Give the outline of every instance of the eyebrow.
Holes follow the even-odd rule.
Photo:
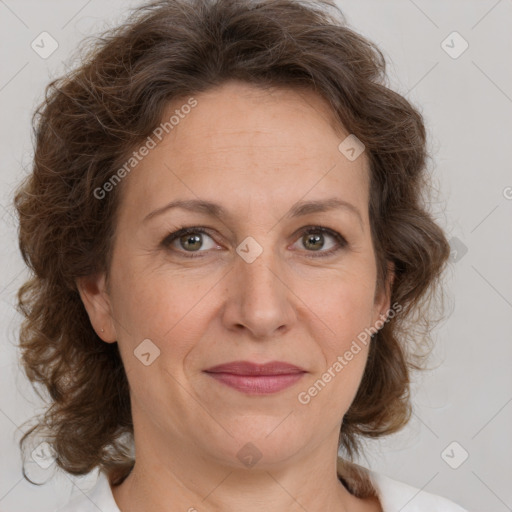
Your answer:
[[[362,215],[356,206],[346,201],[336,198],[329,198],[324,200],[304,201],[299,201],[293,205],[285,217],[290,219],[314,213],[319,213],[329,211],[335,209],[341,209],[351,213],[357,216],[361,227],[363,227]],[[222,219],[231,217],[227,210],[220,205],[209,201],[193,199],[191,200],[175,200],[149,213],[143,220],[144,223],[150,219],[171,209],[178,208],[201,213]]]

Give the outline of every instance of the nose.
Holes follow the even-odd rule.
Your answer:
[[[250,262],[237,255],[233,264],[234,268],[229,272],[226,293],[226,300],[223,311],[222,319],[226,328],[230,330],[247,331],[252,338],[262,340],[281,335],[288,331],[296,320],[294,304],[295,297],[293,293],[285,267],[271,249],[265,249],[254,261]]]

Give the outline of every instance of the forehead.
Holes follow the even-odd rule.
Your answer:
[[[190,97],[175,100],[169,104],[162,118],[163,123],[174,117],[173,127],[137,166],[128,178],[126,194],[130,195],[130,203],[136,205],[142,214],[151,208],[160,206],[176,197],[199,198],[219,202],[222,197],[234,205],[237,198],[242,206],[256,199],[262,206],[283,203],[290,205],[307,195],[310,200],[338,194],[342,197],[361,204],[367,202],[368,169],[366,155],[350,162],[338,149],[340,142],[349,135],[337,122],[329,105],[324,99],[310,90],[277,88],[269,90],[241,82],[231,81],[213,89],[192,96],[196,103],[193,108],[184,108]]]
[[[198,105],[181,121],[181,125],[169,135],[168,141],[174,140],[178,144],[186,143],[192,138],[202,137],[207,145],[211,139],[218,146],[220,136],[227,142],[249,140],[255,145],[262,142],[268,147],[281,147],[286,148],[288,144],[295,145],[300,140],[308,139],[309,143],[301,148],[304,156],[312,156],[315,147],[320,151],[326,149],[320,143],[327,133],[338,139],[349,135],[335,118],[334,112],[325,99],[308,88],[261,87],[236,80],[231,80],[226,83],[194,96]],[[169,104],[163,116],[163,121],[182,107],[188,98],[182,98]],[[245,144],[248,149],[252,144]],[[184,129],[185,124],[189,129]]]

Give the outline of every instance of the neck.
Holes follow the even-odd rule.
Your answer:
[[[325,512],[380,511],[377,500],[373,498],[361,499],[351,494],[338,478],[337,469],[337,457],[324,457],[322,448],[311,454],[272,468],[258,469],[257,465],[250,468],[233,467],[194,457],[190,453],[185,457],[177,456],[162,458],[162,450],[158,455],[149,451],[137,451],[137,461],[132,471],[121,484],[112,488],[113,494],[119,508],[124,512],[167,511],[172,510],[234,512],[241,509],[247,512],[259,511],[276,512],[284,510],[295,512],[319,510]]]
[[[278,460],[274,457],[263,458],[250,467],[245,466],[237,459],[233,462],[228,455],[222,457],[205,442],[200,448],[201,441],[177,436],[134,422],[134,429],[136,462],[131,472],[121,484],[112,488],[114,498],[122,512],[167,512],[174,510],[193,512],[237,512],[242,509],[246,512],[259,512],[263,509],[267,512],[299,512],[321,510],[325,512],[381,512],[379,501],[368,492],[355,488],[356,497],[343,485],[338,476],[338,470],[353,490],[354,466],[339,464],[337,453],[339,428],[335,429],[318,444],[307,443],[299,451],[283,460]]]

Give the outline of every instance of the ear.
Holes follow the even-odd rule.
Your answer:
[[[88,314],[91,324],[99,337],[105,342],[112,343],[117,341],[117,335],[114,327],[111,304],[106,284],[105,273],[76,278],[76,284],[85,308]]]
[[[395,267],[394,263],[388,261],[387,269],[388,270],[385,282],[381,289],[377,289],[374,304],[374,309],[373,326],[377,323],[381,324],[387,319],[391,304],[391,296],[392,288],[395,277]]]

